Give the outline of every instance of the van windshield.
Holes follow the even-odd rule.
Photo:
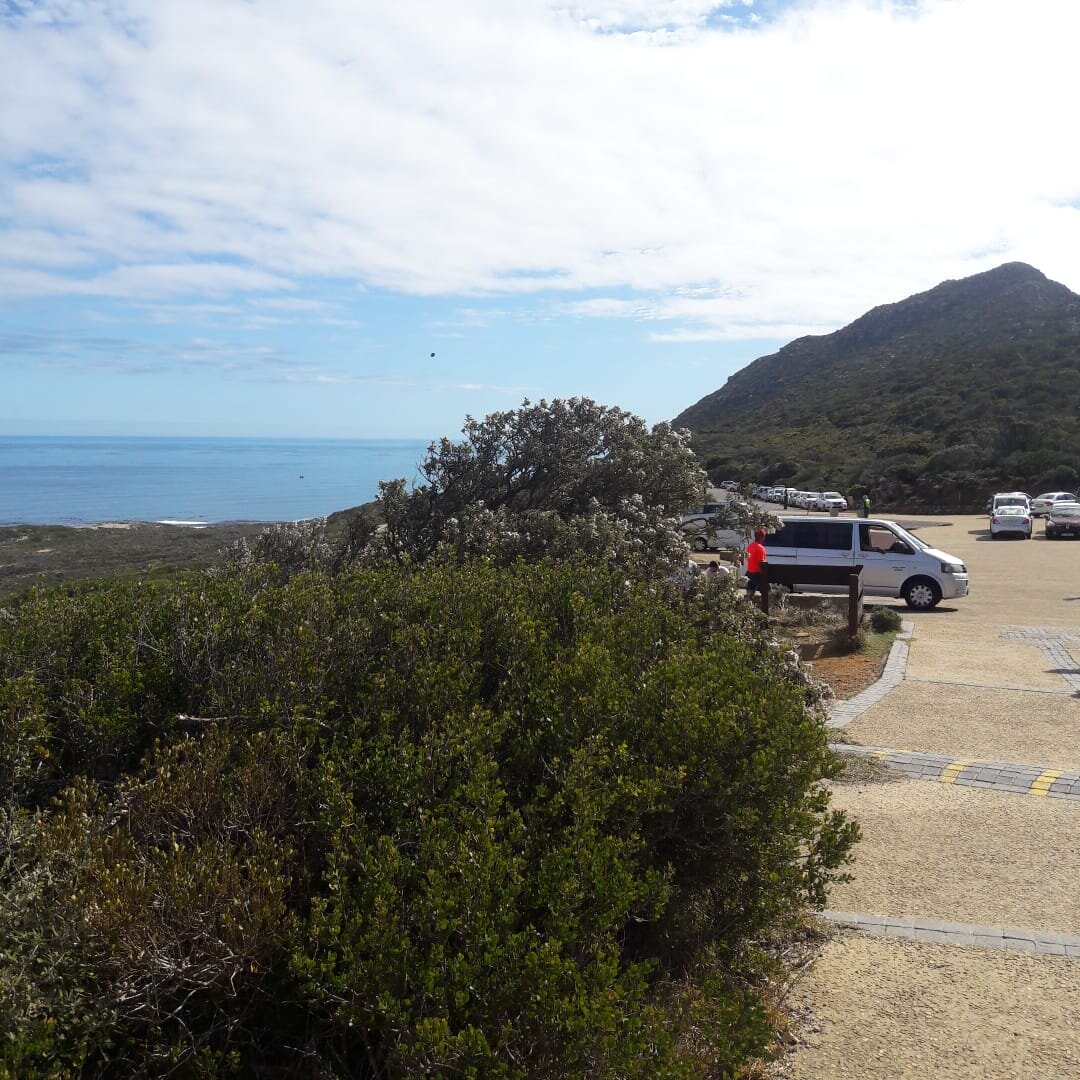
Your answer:
[[[890,528],[901,538],[910,544],[914,550],[929,550],[931,546],[914,535],[896,523],[891,523]]]

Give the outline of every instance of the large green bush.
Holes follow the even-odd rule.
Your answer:
[[[260,567],[147,588],[115,584],[60,594],[30,593],[0,617],[0,679],[7,815],[0,884],[0,1075],[27,1076],[81,1072],[359,1076],[660,1076],[729,1075],[767,1036],[759,1002],[734,977],[750,940],[823,897],[846,860],[855,833],[818,784],[833,764],[802,678],[767,641],[760,615],[721,584],[688,591],[630,581],[607,566],[543,563],[499,568],[482,563],[278,577]],[[709,998],[689,1010],[677,988],[707,967]],[[681,1034],[695,1027],[694,1055]]]

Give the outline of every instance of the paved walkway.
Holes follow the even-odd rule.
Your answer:
[[[852,882],[834,889],[834,906],[819,915],[841,929],[792,991],[793,1006],[811,1024],[777,1075],[812,1080],[826,1076],[872,1080],[897,1077],[1080,1077],[1080,884],[1080,816],[1080,568],[1072,551],[1037,538],[1017,544],[986,543],[985,518],[970,517],[925,534],[935,545],[964,559],[972,574],[972,595],[929,612],[908,612],[880,682],[852,699],[832,705],[826,726],[847,741],[833,743],[835,752],[882,761],[903,775],[900,780],[845,783],[836,789],[836,804],[863,821],[864,839],[856,853]]]
[[[829,743],[835,753],[881,761],[897,771],[914,778],[1007,794],[1066,800],[1080,805],[1080,771],[1055,770],[1027,764],[959,759],[951,755],[881,748],[851,743]],[[941,943],[1018,949],[1043,954],[1080,958],[1080,937],[1044,931],[981,926],[933,919],[916,920],[871,914],[823,910],[820,917],[867,933]],[[832,702],[827,728],[836,729],[845,727],[880,702],[905,679],[913,622],[904,620],[880,680],[850,700]],[[1002,631],[1001,638],[1030,641],[1057,667],[1057,672],[1080,687],[1080,670],[1064,643],[1080,643],[1080,634],[1067,634],[1040,626]],[[1071,694],[1068,690],[1057,691],[995,685],[988,688],[1019,690],[1026,692]],[[932,680],[953,685],[975,685],[988,689],[985,683],[970,684],[960,680]]]
[[[914,627],[913,622],[905,620],[891,650],[881,678],[874,684],[854,697],[843,701],[834,701],[830,708],[830,717],[826,725],[830,729],[844,728],[864,712],[878,703],[903,680],[908,661],[909,643]]]

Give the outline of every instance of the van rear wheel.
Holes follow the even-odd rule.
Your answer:
[[[902,593],[904,600],[909,607],[916,610],[929,610],[936,606],[941,600],[941,590],[935,582],[928,578],[919,577],[911,580],[905,584]]]
[[[693,539],[692,548],[698,552],[705,552],[708,548],[708,544],[706,538],[700,535]]]

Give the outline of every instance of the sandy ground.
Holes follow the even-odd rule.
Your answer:
[[[775,1068],[776,1077],[809,1078],[1080,1078],[1080,961],[864,936],[847,930],[824,948],[816,963],[797,983],[790,1000],[803,1025],[805,1045]],[[971,595],[924,613],[905,612],[914,625],[906,681],[844,730],[847,738],[864,744],[1066,769],[1080,768],[1080,699],[1039,647],[1001,637],[1002,631],[1036,627],[1080,637],[1080,545],[1044,540],[1040,523],[1032,541],[990,541],[984,516],[949,518],[917,530],[922,539],[966,562],[971,576]],[[959,788],[925,780],[837,786],[834,800],[859,818],[864,831],[851,883],[832,890],[830,908],[1080,934],[1080,806],[1044,799]],[[1074,661],[1080,654],[1080,642],[1068,646]]]
[[[950,754],[957,758],[1028,764],[1063,770],[1080,770],[1080,701],[1065,693],[1030,693],[935,683],[903,683],[878,704],[865,712],[843,730],[848,741],[885,748]]]
[[[1025,641],[1002,639],[999,628],[987,626],[985,639],[973,633],[961,640],[937,640],[931,649],[920,642],[912,649],[907,668],[907,678],[925,680],[957,680],[994,686],[1014,686],[1026,689],[1068,690],[1067,685],[1050,661],[1035,644]]]
[[[828,903],[834,909],[895,916],[929,916],[952,921],[1080,934],[1080,806],[1064,801],[1004,794],[911,779],[886,784],[840,785],[834,789],[834,806],[854,811],[864,831],[858,850],[854,882],[834,888]]]
[[[802,1037],[806,1043],[777,1067],[772,1075],[799,1080],[1013,1080],[1074,1080],[1080,1076],[1080,963],[1074,960],[867,936],[845,931],[822,951],[810,980],[798,984],[788,1000],[797,1014],[807,1011],[814,1017]]]

